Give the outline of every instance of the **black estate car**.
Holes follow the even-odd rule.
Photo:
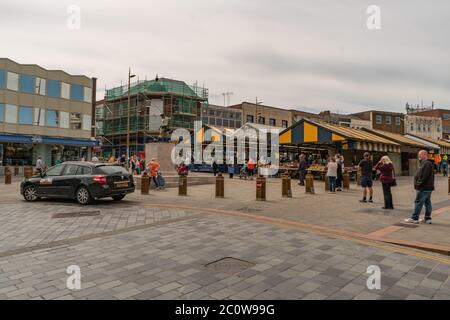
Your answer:
[[[35,201],[41,198],[65,198],[76,199],[78,203],[83,205],[88,204],[94,199],[110,197],[117,201],[122,200],[126,194],[134,192],[135,188],[133,177],[126,169],[120,166],[103,163],[84,162],[79,161],[75,162],[65,162],[61,164],[53,166],[43,173],[26,179],[21,183],[20,191],[26,201]]]

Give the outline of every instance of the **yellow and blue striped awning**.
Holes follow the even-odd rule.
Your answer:
[[[321,127],[314,123],[302,120],[282,132],[279,139],[280,144],[293,144],[316,143],[326,143],[342,141],[346,140],[346,138],[332,131],[325,128]]]
[[[342,142],[343,149],[347,149],[380,152],[393,152],[400,153],[400,145],[393,141],[378,136],[374,134],[357,129],[329,124],[317,123],[304,119],[281,132],[280,137],[280,144],[283,145],[291,144],[295,145],[310,144],[333,144],[337,142]]]

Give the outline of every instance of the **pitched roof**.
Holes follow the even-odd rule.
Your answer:
[[[364,131],[370,132],[383,137],[387,139],[392,140],[401,144],[410,146],[424,148],[422,147],[427,147],[427,146],[415,140],[409,138],[403,135],[380,130],[363,128]]]

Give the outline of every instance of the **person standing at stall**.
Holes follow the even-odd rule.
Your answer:
[[[365,152],[363,156],[363,160],[361,160],[358,166],[359,168],[360,181],[362,189],[363,199],[359,201],[366,204],[367,200],[367,195],[369,192],[369,197],[370,197],[368,201],[372,203],[373,201],[373,182],[372,178],[373,170],[373,162],[370,158],[370,152]]]
[[[342,158],[340,154],[336,154],[335,158],[337,166],[337,172],[336,187],[336,191],[342,191],[343,177],[343,166],[344,166]]]
[[[338,163],[337,165],[336,160],[334,157],[330,157],[330,160],[327,165],[327,176],[329,180],[329,188],[331,193],[335,193],[336,189],[336,181],[337,177]]]
[[[305,184],[305,179],[308,166],[306,159],[306,156],[303,152],[299,157],[299,166],[298,170],[299,174],[299,183],[297,183],[301,186],[304,186]]]
[[[448,158],[447,154],[444,154],[441,159],[442,159],[441,162],[442,172],[444,177],[447,176],[448,176]]]
[[[380,170],[380,180],[382,184],[384,199],[384,205],[383,209],[390,210],[394,209],[391,188],[395,183],[394,167],[392,162],[388,156],[383,156],[380,160],[375,167],[375,170]]]

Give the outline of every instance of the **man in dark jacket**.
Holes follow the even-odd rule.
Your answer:
[[[308,165],[306,160],[306,156],[303,152],[299,157],[299,166],[298,170],[299,174],[299,184],[300,186],[304,186],[305,184],[305,179],[307,171]]]
[[[416,190],[416,196],[414,213],[412,214],[411,218],[405,220],[405,222],[417,224],[419,222],[419,217],[423,206],[425,206],[425,218],[420,220],[420,221],[427,224],[431,224],[432,205],[431,200],[431,195],[434,190],[434,170],[433,165],[428,159],[428,151],[423,150],[419,152],[418,158],[419,156],[420,165],[419,169],[414,179],[414,186]]]

